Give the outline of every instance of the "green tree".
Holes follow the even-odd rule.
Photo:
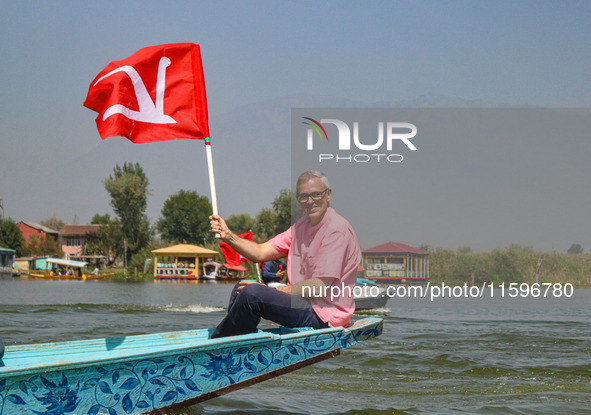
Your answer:
[[[153,255],[151,251],[158,248],[152,246],[150,244],[139,251],[132,256],[129,263],[129,267],[132,271],[137,268],[138,273],[149,273],[153,274]],[[145,261],[149,259],[152,261]]]
[[[427,252],[430,252],[434,250],[434,248],[428,244],[426,243],[421,243],[417,248],[420,250]]]
[[[121,224],[121,230],[123,237],[127,240],[128,255],[132,255],[148,244],[152,235],[149,222],[145,213],[147,206],[148,186],[149,182],[144,172],[139,163],[134,164],[125,162],[123,167],[116,165],[112,175],[104,181],[105,188],[111,197],[111,205]]]
[[[273,210],[277,216],[276,215],[275,233],[277,234],[286,230],[300,218],[304,215],[303,211],[300,205],[292,191],[288,189],[282,189],[272,202]]]
[[[113,263],[117,257],[121,257],[124,252],[124,246],[123,242],[124,238],[121,230],[122,226],[116,218],[111,218],[109,214],[99,215],[101,214],[95,214],[91,220],[91,224],[101,225],[98,230],[94,239],[88,242],[85,247],[86,254],[102,255],[106,257],[109,264]]]
[[[57,218],[55,214],[50,218],[43,221],[41,221],[41,225],[45,226],[51,229],[55,230],[59,232],[65,225],[65,222],[60,219]]]
[[[10,218],[6,218],[4,219],[0,219],[0,245],[6,248],[13,249],[16,251],[16,255],[20,257],[24,243],[21,231],[16,225],[16,223]]]
[[[107,214],[101,215],[97,213],[92,218],[90,223],[93,224],[104,225],[119,224],[119,223],[116,218],[111,218],[109,214]]]
[[[292,191],[288,189],[282,189],[272,202],[272,209],[266,208],[261,209],[256,215],[253,228],[253,232],[258,235],[267,239],[288,229],[296,221],[304,215],[304,213],[300,205]]]
[[[254,225],[256,221],[248,214],[236,214],[232,215],[225,220],[229,228],[236,234],[241,234],[253,230]]]
[[[276,214],[269,208],[264,208],[259,211],[255,217],[255,222],[253,228],[253,233],[259,236],[264,239],[269,239],[275,235],[276,223]]]
[[[583,252],[583,248],[580,244],[576,243],[571,244],[571,245],[567,251],[568,254],[582,254]]]
[[[181,190],[167,199],[164,204],[161,213],[162,217],[157,221],[157,229],[161,234],[163,239],[172,242],[179,242],[199,244],[203,244],[209,235],[209,217],[212,213],[212,208],[208,198],[204,196],[200,196],[194,191],[189,191]]]
[[[23,256],[50,256],[63,257],[64,255],[59,242],[57,239],[50,236],[41,237],[37,236],[32,236],[30,240],[23,243],[22,248],[20,254]]]

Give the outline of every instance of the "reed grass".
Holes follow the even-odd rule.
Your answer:
[[[531,248],[516,245],[511,246],[489,252],[471,252],[466,249],[453,250],[441,248],[432,249],[429,256],[430,266],[430,277],[433,282],[460,283],[477,283],[489,282],[498,283],[503,282],[532,283],[536,282],[536,272],[539,283],[550,282],[571,283],[577,286],[591,286],[591,254],[573,254],[550,253],[535,251]]]

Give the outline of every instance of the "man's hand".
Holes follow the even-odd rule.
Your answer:
[[[285,286],[280,286],[276,287],[276,290],[279,291],[283,292],[287,294],[292,294],[291,290],[291,286],[289,285]]]
[[[210,234],[220,234],[220,239],[225,240],[231,236],[231,232],[226,223],[224,219],[217,215],[213,215],[209,217],[210,221]]]
[[[248,285],[252,284],[256,284],[265,285],[256,281],[250,280],[243,280],[239,282],[238,292],[239,292],[245,287]],[[291,294],[291,286],[278,286],[280,287],[275,287],[277,291],[280,291],[289,294]]]
[[[217,215],[212,215],[209,217],[210,221],[210,233],[215,234],[219,234],[221,240],[227,243],[235,250],[244,257],[253,262],[263,262],[280,258],[283,256],[268,242],[260,244],[250,240],[240,237],[232,232],[227,225],[224,219]]]
[[[259,284],[261,283],[251,280],[243,280],[239,282],[238,292],[239,292],[245,287],[248,285],[253,284]]]

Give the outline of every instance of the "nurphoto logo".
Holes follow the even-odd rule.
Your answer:
[[[412,151],[419,151],[411,141],[417,134],[417,127],[413,124],[405,122],[377,122],[377,138],[371,138],[361,139],[359,131],[359,122],[352,122],[352,129],[347,122],[337,119],[322,119],[318,121],[309,117],[303,117],[303,124],[307,125],[306,150],[314,151],[314,137],[318,135],[322,144],[322,149],[330,149],[327,144],[334,146],[334,140],[329,142],[329,135],[325,127],[334,126],[329,128],[332,139],[335,126],[338,138],[338,152],[332,153],[319,153],[318,158],[319,163],[334,162],[362,163],[375,162],[386,162],[397,163],[402,162],[404,158],[402,154],[394,153],[402,144]],[[363,125],[365,131],[376,131],[376,126]],[[354,148],[352,152],[352,143]]]

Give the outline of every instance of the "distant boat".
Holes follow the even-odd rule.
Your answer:
[[[100,279],[114,275],[114,273],[100,274],[93,275],[85,273],[86,262],[66,260],[64,259],[48,258],[46,261],[46,272],[42,274],[31,272],[28,274],[32,277],[45,279],[76,280],[85,280]]]
[[[229,281],[237,281],[245,278],[246,268],[240,265],[232,265],[225,263],[223,263],[219,271],[221,279]]]
[[[201,278],[201,279],[210,280],[214,280],[220,278],[220,267],[223,265],[213,261],[208,261],[203,263],[203,274]]]
[[[9,278],[14,275],[14,269],[13,269],[15,257],[15,250],[7,248],[0,247],[0,278],[4,277]]]
[[[382,334],[383,319],[369,318],[357,322],[348,328],[337,327],[318,330],[307,328],[290,329],[282,327],[239,336],[211,339],[211,329],[56,343],[8,346],[0,363],[0,415],[13,415],[25,413],[132,414],[166,411],[198,403],[298,369],[340,354],[340,350]]]
[[[356,286],[361,288],[354,290],[354,298],[356,306],[356,310],[364,310],[384,308],[389,298],[387,295],[385,288],[379,286],[373,281],[361,278],[357,278]]]

